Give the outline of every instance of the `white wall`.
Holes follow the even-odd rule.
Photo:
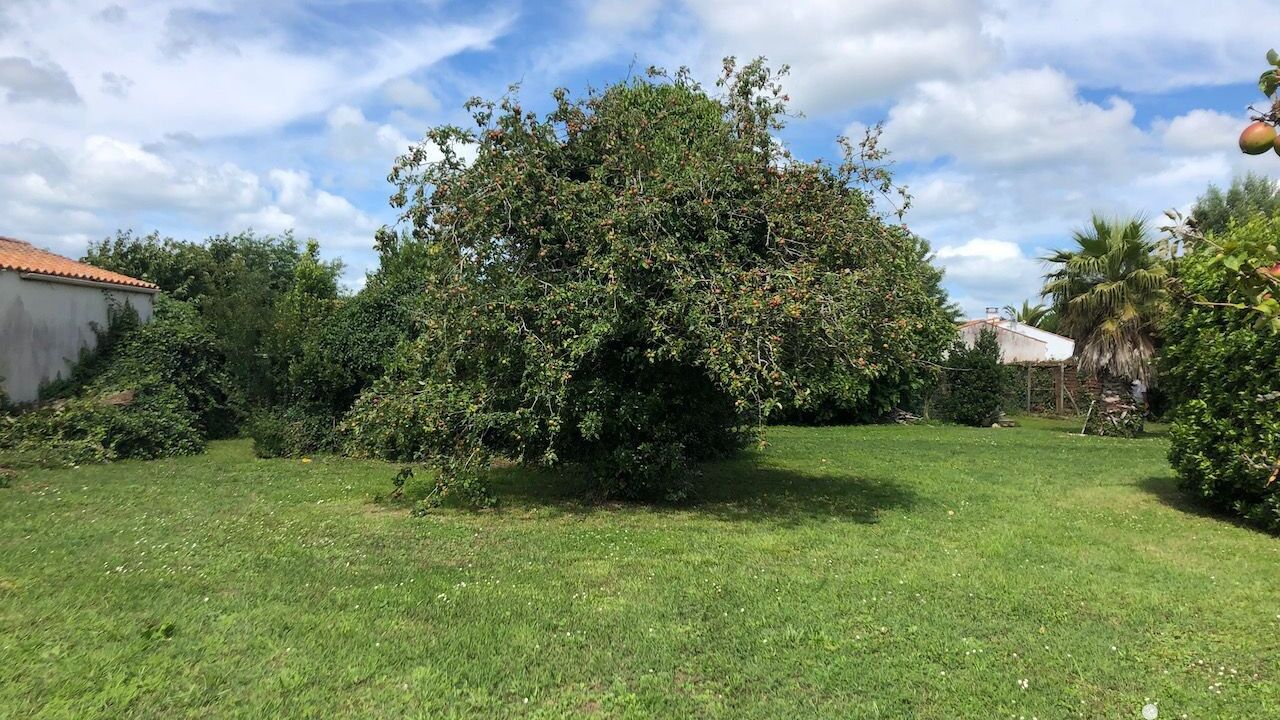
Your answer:
[[[143,321],[150,320],[153,308],[153,296],[147,293],[122,289],[112,290],[40,280],[24,279],[16,271],[0,270],[0,374],[5,392],[13,402],[36,400],[39,386],[48,380],[65,375],[71,364],[78,358],[81,348],[92,347],[96,342],[92,322],[105,329],[108,318],[108,296],[118,302],[132,305]]]
[[[995,329],[1000,349],[1002,363],[1029,362],[1036,362],[1048,359],[1046,343],[1038,339],[1010,331],[1001,325],[974,324],[960,329],[961,338],[966,346],[973,347],[983,329]]]
[[[1027,336],[1041,342],[1045,345],[1045,356],[1040,360],[1055,361],[1064,361],[1073,357],[1074,353],[1075,342],[1070,338],[1045,331],[1030,325],[1007,319],[1002,319],[998,321],[1000,327],[1009,331]]]
[[[1066,361],[1074,356],[1075,340],[1007,319],[997,319],[984,323],[975,322],[961,328],[959,332],[965,344],[970,347],[975,343],[982,329],[989,327],[995,329],[1002,352],[1002,362],[1007,363],[1056,361]]]

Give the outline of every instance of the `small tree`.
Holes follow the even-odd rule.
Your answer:
[[[1131,396],[1130,386],[1134,380],[1150,386],[1154,383],[1156,328],[1167,302],[1168,263],[1159,256],[1156,243],[1148,239],[1145,221],[1138,217],[1114,221],[1095,215],[1087,227],[1074,233],[1075,247],[1056,251],[1044,260],[1055,268],[1047,275],[1043,293],[1052,299],[1063,331],[1075,340],[1081,369],[1097,376],[1102,391],[1090,410],[1085,432],[1131,436],[1142,429],[1145,408]]]
[[[835,166],[790,158],[775,134],[784,120],[786,96],[761,61],[739,68],[729,59],[715,97],[681,71],[672,78],[658,71],[574,101],[563,89],[545,118],[525,110],[516,99],[469,103],[477,128],[439,127],[397,162],[390,179],[399,187],[392,199],[422,250],[423,280],[415,337],[401,346],[386,376],[361,396],[347,422],[356,451],[395,459],[431,462],[441,470],[440,495],[459,488],[483,499],[476,476],[494,454],[544,466],[570,462],[587,468],[601,491],[610,495],[678,498],[687,492],[692,463],[738,450],[773,413],[823,400],[854,406],[866,403],[879,380],[908,381],[940,357],[952,331],[933,276],[912,234],[883,220],[874,209],[875,196],[892,188],[874,134],[847,147],[845,162]],[[459,146],[474,147],[473,159],[459,156]]]
[[[1003,309],[1006,317],[1017,322],[1050,332],[1056,332],[1059,328],[1059,318],[1055,309],[1042,303],[1031,305],[1028,300],[1024,300],[1020,306],[1006,305]]]
[[[943,416],[955,422],[980,427],[990,426],[998,421],[1002,413],[1002,401],[1008,378],[1007,368],[1002,364],[1001,353],[996,331],[985,327],[971,347],[957,338],[946,360],[946,390],[941,405]]]

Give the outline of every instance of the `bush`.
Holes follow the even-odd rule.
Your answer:
[[[976,426],[990,426],[1001,417],[1003,399],[1011,377],[1009,369],[1001,363],[1001,354],[996,332],[984,328],[973,346],[968,348],[962,340],[957,339],[946,361],[946,388],[939,408],[944,417],[958,423]]]
[[[168,297],[190,303],[212,334],[237,391],[255,404],[277,402],[280,381],[284,378],[273,348],[279,341],[279,304],[296,284],[298,266],[316,258],[307,248],[306,252],[288,232],[281,236],[260,236],[251,232],[211,237],[202,242],[179,241],[154,234],[140,237],[124,231],[116,236],[91,245],[83,259],[93,265],[156,283]],[[316,262],[320,280],[332,286],[341,269],[340,263]]]
[[[0,430],[0,460],[8,467],[64,467],[127,458],[148,459],[201,452],[205,441],[183,396],[173,385],[154,377],[140,383],[128,393],[97,393],[58,402],[5,420]]]
[[[74,465],[128,458],[148,459],[201,452],[208,437],[224,436],[234,431],[239,410],[219,347],[195,310],[185,303],[158,296],[152,321],[139,327],[136,322],[114,322],[104,334],[111,341],[82,356],[67,380],[44,393],[62,397],[8,420],[0,431],[0,456],[6,465],[25,467]]]
[[[186,303],[158,296],[152,320],[121,340],[109,361],[90,387],[101,392],[128,390],[150,380],[170,384],[182,395],[202,435],[214,439],[234,436],[242,413],[240,398],[218,341],[194,307]]]
[[[336,418],[322,409],[315,410],[299,407],[280,409],[262,409],[252,415],[247,426],[248,435],[252,438],[255,456],[262,458],[296,457],[337,450],[339,446],[339,437]]]
[[[1280,336],[1259,324],[1256,314],[1248,311],[1202,304],[1208,302],[1235,302],[1236,273],[1216,260],[1213,246],[1201,246],[1179,261],[1179,276],[1183,291],[1164,328],[1165,345],[1162,351],[1162,385],[1173,400],[1170,459],[1184,487],[1212,507],[1233,512],[1270,531],[1280,531],[1280,482],[1275,475],[1280,453]],[[1221,240],[1235,235],[1280,245],[1280,218],[1256,220],[1231,228]]]

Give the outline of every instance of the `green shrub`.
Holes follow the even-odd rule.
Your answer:
[[[1254,313],[1204,303],[1233,301],[1234,271],[1214,261],[1214,249],[1203,245],[1179,261],[1179,276],[1183,291],[1164,327],[1165,346],[1162,351],[1162,385],[1173,400],[1170,459],[1181,478],[1183,487],[1213,507],[1235,513],[1271,531],[1280,531],[1280,481],[1275,476],[1280,450],[1280,336],[1260,326]],[[1280,218],[1253,221],[1231,228],[1224,239],[1234,235],[1280,244]]]
[[[292,407],[281,409],[262,409],[252,415],[247,425],[247,433],[253,440],[254,454],[261,458],[296,457],[338,450],[339,439],[337,418],[322,409]]]
[[[983,329],[972,347],[957,339],[947,359],[945,391],[940,404],[940,411],[944,417],[955,422],[975,426],[989,426],[997,421],[1002,413],[1003,398],[1010,381],[1010,369],[1001,363],[1001,354],[996,334],[993,330]]]
[[[221,438],[235,436],[242,411],[240,400],[219,343],[198,312],[190,304],[158,296],[152,320],[119,341],[110,361],[89,388],[101,392],[126,390],[151,379],[172,385],[184,396],[188,410],[195,416],[197,426],[206,438]]]
[[[66,377],[58,377],[42,385],[37,392],[41,401],[71,398],[82,393],[109,368],[118,355],[123,340],[137,331],[142,324],[135,308],[129,303],[118,303],[109,299],[107,327],[91,326],[96,338],[94,346],[82,348],[77,359],[69,369]]]
[[[175,240],[154,234],[140,237],[123,231],[116,236],[91,245],[83,260],[96,266],[155,282],[167,296],[192,304],[212,334],[238,392],[256,404],[278,402],[278,385],[283,376],[278,358],[273,351],[281,325],[276,309],[295,284],[297,267],[309,258],[289,232],[281,236],[262,236],[249,232],[211,237],[201,242]],[[340,263],[318,263],[322,272],[331,280],[340,274]]]
[[[101,337],[109,340],[102,348],[82,356],[67,380],[49,391],[64,396],[5,421],[0,431],[0,463],[14,467],[66,466],[128,458],[148,459],[201,452],[207,438],[227,435],[235,430],[238,407],[218,344],[197,313],[188,304],[158,296],[152,321],[144,325],[120,320],[128,314],[112,315],[117,319]]]
[[[125,458],[150,459],[201,452],[205,441],[196,424],[196,417],[188,410],[186,399],[173,385],[153,377],[143,381],[126,393],[93,393],[49,405],[6,420],[0,430],[0,464],[12,467],[62,467],[110,461]]]

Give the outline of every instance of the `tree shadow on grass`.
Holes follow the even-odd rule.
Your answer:
[[[1179,487],[1178,478],[1171,476],[1155,476],[1146,478],[1138,483],[1138,487],[1154,496],[1164,505],[1171,508],[1190,515],[1219,521],[1264,534],[1270,534],[1227,511],[1204,503]]]
[[[539,470],[522,467],[494,468],[488,484],[499,500],[499,512],[547,509],[559,514],[583,514],[628,510],[656,513],[696,513],[722,520],[792,524],[813,520],[841,520],[869,524],[877,523],[884,512],[908,510],[918,502],[914,491],[900,483],[880,478],[868,478],[841,472],[808,473],[769,465],[749,453],[741,457],[702,466],[689,498],[680,503],[592,500],[591,484],[582,473],[571,470]]]

